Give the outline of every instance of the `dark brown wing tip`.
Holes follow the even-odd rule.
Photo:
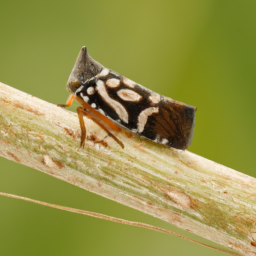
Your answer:
[[[186,110],[186,114],[190,122],[189,122],[190,124],[188,128],[189,131],[188,132],[187,139],[186,140],[187,142],[184,148],[185,149],[187,149],[191,144],[193,138],[195,125],[195,114],[197,110],[197,108],[192,106],[188,106]]]

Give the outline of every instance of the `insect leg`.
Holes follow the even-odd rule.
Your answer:
[[[66,104],[59,104],[56,106],[63,107],[67,107],[71,106],[75,97],[72,93],[68,98]]]
[[[78,107],[77,110],[80,124],[82,136],[81,134],[81,142],[80,146],[84,148],[84,144],[86,136],[86,130],[84,122],[83,116],[85,116],[92,120],[102,128],[108,135],[106,136],[111,136],[123,149],[124,147],[124,146],[122,142],[113,134],[108,130],[102,121],[100,121],[98,117],[94,115],[94,113],[87,109],[85,109],[82,107]]]
[[[86,137],[86,129],[83,117],[84,115],[87,116],[88,116],[86,111],[81,107],[78,107],[77,110],[79,120],[81,131],[81,137],[80,148],[84,148],[84,145]]]

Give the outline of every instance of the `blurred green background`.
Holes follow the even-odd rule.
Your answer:
[[[255,177],[254,161],[256,136],[255,104],[256,16],[256,1],[238,1],[234,0],[218,1],[209,0],[155,1],[88,1],[75,0],[71,1],[0,1],[0,81],[52,103],[65,103],[68,94],[64,86],[80,49],[85,44],[88,48],[90,55],[104,65],[155,91],[198,108],[194,139],[190,151],[247,174]],[[0,198],[0,255],[10,256],[15,255],[51,255],[73,256],[84,255],[128,256],[148,255],[225,255],[181,240],[177,238],[141,229],[108,222],[44,207],[12,199]],[[0,191],[12,193],[62,205],[94,211],[135,221],[140,221],[164,227],[200,240],[205,241],[180,230],[152,217],[93,194],[29,168],[0,158]]]

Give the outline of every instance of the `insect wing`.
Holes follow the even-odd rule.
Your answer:
[[[182,103],[160,95],[112,71],[105,69],[95,78],[87,82],[78,93],[78,96],[89,104],[94,108],[117,124],[139,135],[156,142],[164,144],[170,147],[181,149],[185,149],[190,145],[193,135],[195,115],[195,108],[191,106]]]

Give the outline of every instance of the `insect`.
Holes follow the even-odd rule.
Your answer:
[[[86,139],[86,130],[83,117],[86,116],[94,121],[103,129],[124,149],[123,143],[113,133],[120,131],[120,126],[134,133],[158,143],[171,147],[184,150],[190,145],[192,140],[195,122],[195,107],[182,103],[156,93],[105,67],[90,57],[86,47],[82,47],[67,83],[67,89],[71,94],[66,104],[58,106],[67,107],[71,105],[74,99],[79,102],[82,106],[77,108],[78,115],[81,129],[81,147],[83,147]]]

